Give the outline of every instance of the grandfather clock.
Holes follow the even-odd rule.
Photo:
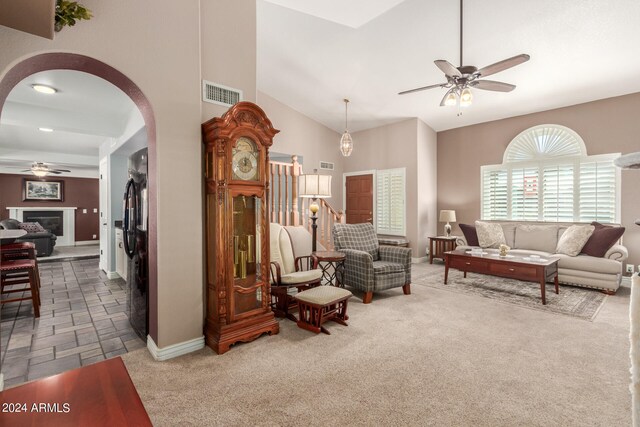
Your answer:
[[[268,151],[277,132],[261,108],[251,102],[239,102],[229,109],[222,117],[209,120],[202,125],[203,139],[205,146],[205,172],[206,190],[205,199],[206,221],[206,321],[204,330],[206,344],[219,354],[226,352],[233,343],[252,341],[264,333],[275,334],[279,333],[279,326],[270,307],[269,252],[269,228],[267,202],[267,193],[269,186]]]

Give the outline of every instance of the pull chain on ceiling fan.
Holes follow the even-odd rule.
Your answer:
[[[471,88],[475,88],[485,90],[503,92],[511,92],[516,86],[511,84],[495,81],[480,79],[518,65],[529,60],[530,56],[526,54],[521,54],[495,63],[484,67],[480,69],[474,66],[463,66],[463,0],[460,0],[460,66],[456,67],[445,60],[437,60],[433,62],[445,75],[448,82],[444,83],[426,86],[399,92],[399,96],[406,94],[439,87],[448,89],[441,101],[439,106],[454,106],[457,104],[462,107],[470,106],[474,97]]]

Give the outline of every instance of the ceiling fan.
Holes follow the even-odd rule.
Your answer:
[[[482,80],[480,79],[523,63],[529,60],[530,56],[526,54],[521,54],[492,64],[479,69],[474,66],[463,66],[463,0],[460,0],[460,66],[456,67],[446,60],[437,60],[433,62],[445,75],[447,82],[417,88],[399,92],[399,96],[406,94],[439,87],[448,89],[441,101],[439,106],[454,106],[459,103],[463,107],[471,105],[473,96],[470,88],[475,88],[485,90],[503,92],[510,92],[517,86],[507,83],[489,80]]]
[[[48,164],[41,162],[34,162],[29,169],[21,171],[24,172],[30,172],[37,176],[42,177],[46,176],[50,174],[60,174],[64,172],[70,172],[70,170],[63,169],[59,169],[51,168]]]

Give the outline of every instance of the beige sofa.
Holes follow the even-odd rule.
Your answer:
[[[558,259],[558,278],[560,283],[605,290],[611,292],[617,291],[621,281],[624,261],[628,258],[627,249],[619,243],[610,248],[602,258],[581,254],[574,257],[562,254],[555,254],[555,250],[558,240],[571,223],[555,223],[504,221],[488,221],[501,224],[505,236],[506,244],[512,248],[509,254],[520,255],[538,255],[542,257],[553,257]],[[459,249],[471,249],[463,237],[458,237],[456,242]],[[497,252],[499,249],[485,249],[490,252]]]

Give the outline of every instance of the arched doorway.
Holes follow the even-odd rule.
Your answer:
[[[8,70],[0,82],[0,114],[7,98],[12,89],[25,78],[35,73],[51,70],[73,70],[92,74],[109,82],[124,92],[136,105],[142,116],[147,130],[148,156],[148,187],[149,191],[148,242],[149,276],[149,330],[148,334],[156,343],[158,339],[157,244],[157,213],[156,202],[157,198],[156,161],[156,128],[154,115],[149,101],[137,85],[121,72],[103,62],[87,56],[70,53],[45,53],[28,58],[18,63]]]

